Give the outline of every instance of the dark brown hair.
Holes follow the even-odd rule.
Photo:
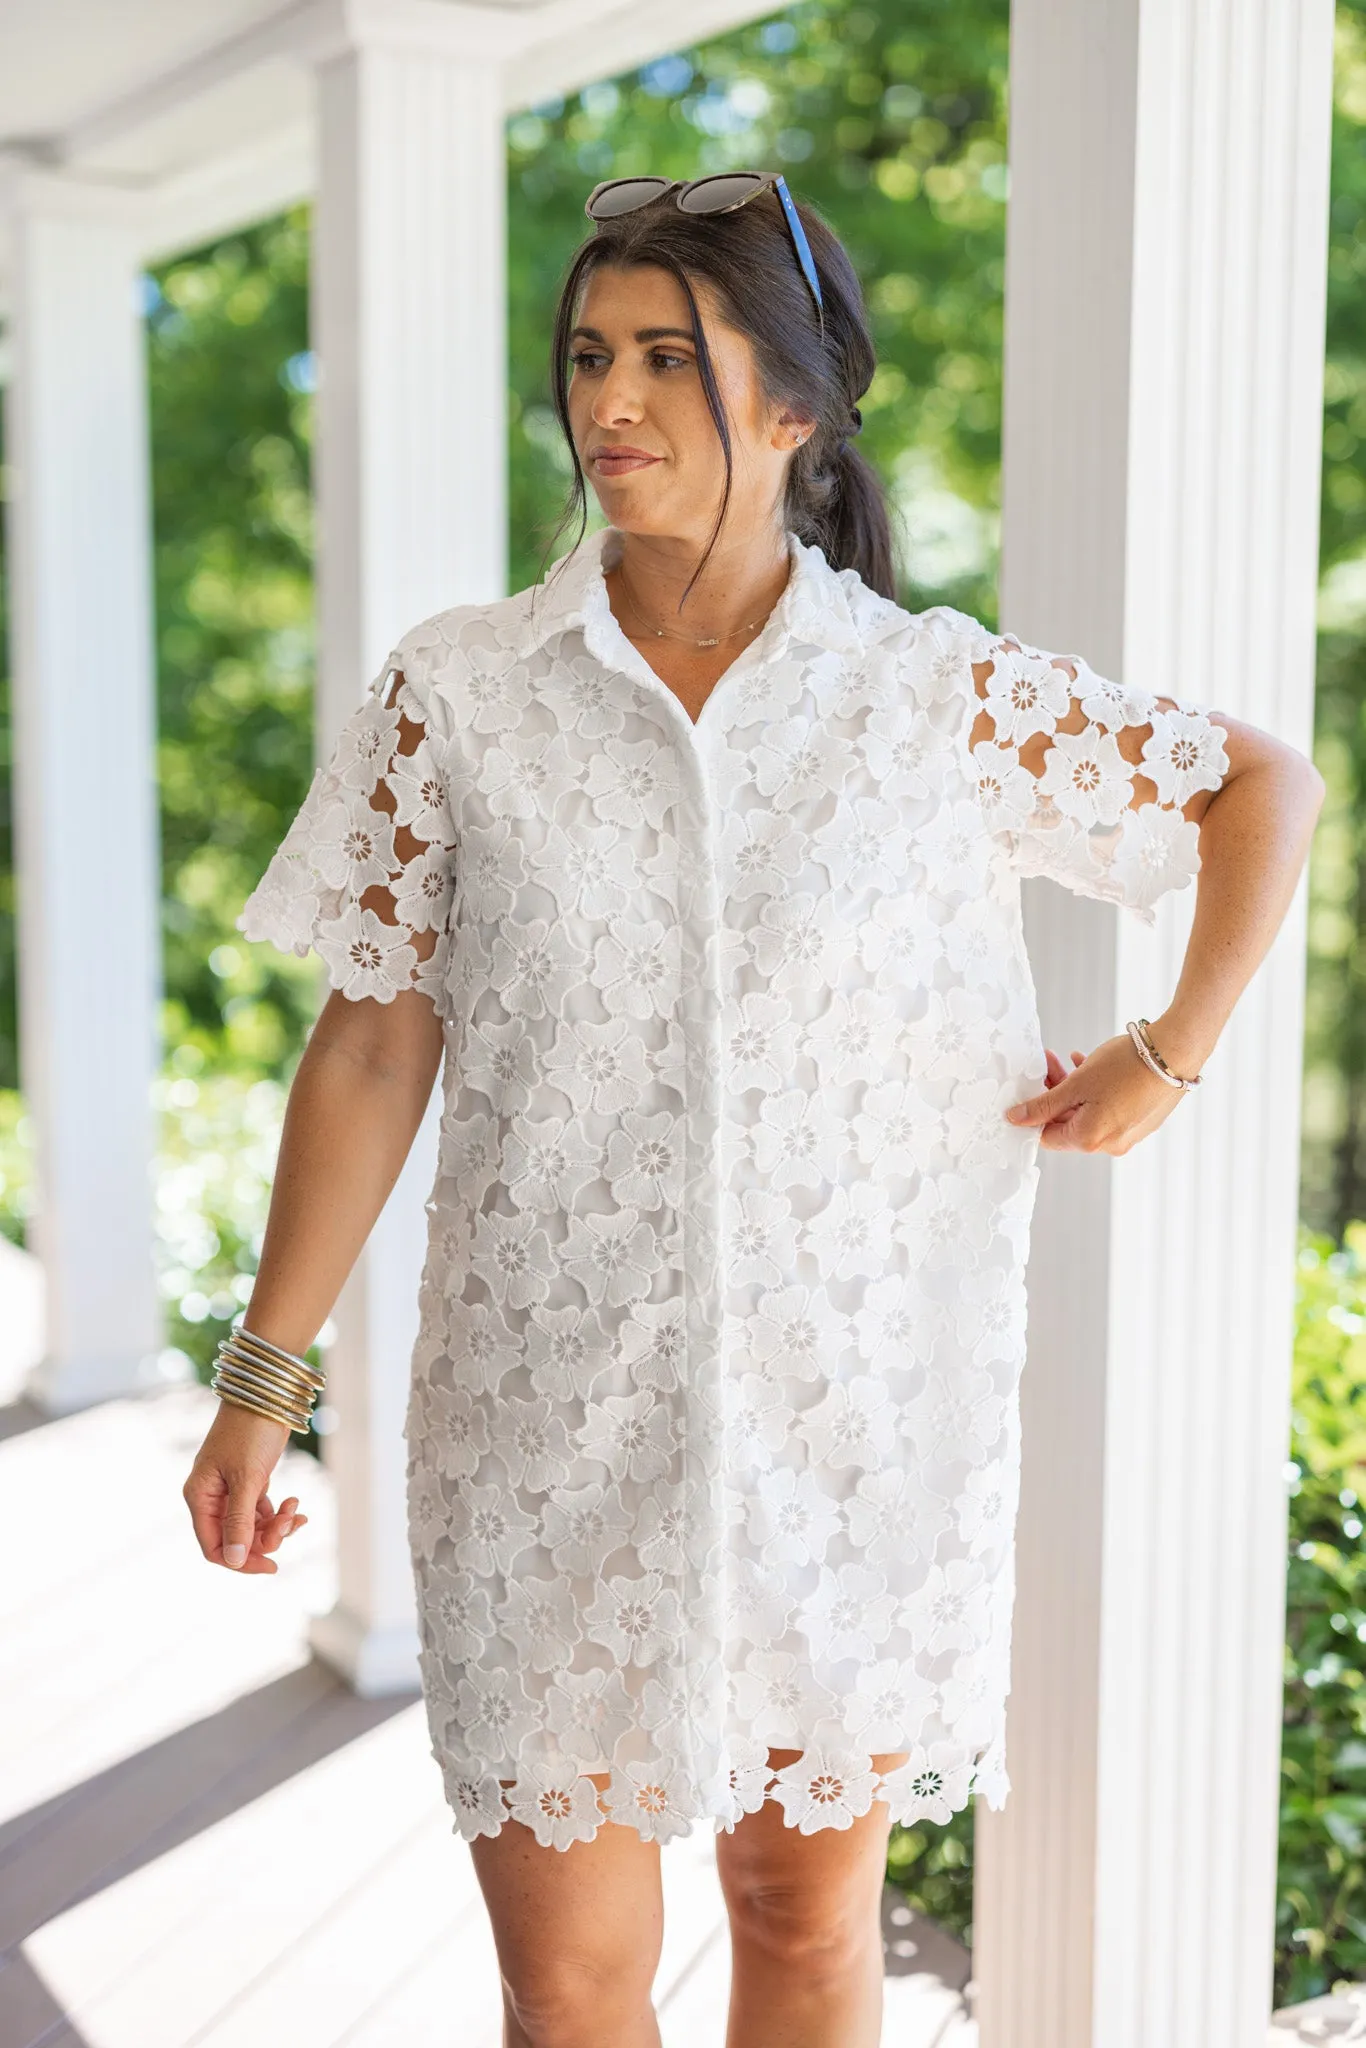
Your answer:
[[[695,279],[712,288],[720,314],[752,343],[758,377],[767,399],[814,421],[813,430],[789,460],[784,521],[806,543],[819,546],[834,569],[854,568],[869,587],[885,597],[895,597],[888,513],[880,478],[849,440],[862,426],[857,404],[873,377],[876,359],[857,273],[834,232],[810,206],[793,200],[810,244],[823,296],[825,334],[822,340],[816,311],[776,195],[770,190],[728,213],[694,217],[678,209],[673,192],[599,226],[576,251],[567,270],[555,314],[550,363],[552,401],[574,465],[570,496],[550,546],[577,510],[582,540],[587,518],[585,479],[573,441],[568,408],[569,342],[583,288],[599,266],[659,266],[677,278],[692,312],[701,380],[725,456],[726,479],[716,523],[694,579],[713,548],[729,505],[733,475],[731,437],[693,289]]]

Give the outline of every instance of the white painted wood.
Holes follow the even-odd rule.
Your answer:
[[[13,359],[5,406],[12,485],[7,509],[11,584],[22,1079],[38,1137],[38,1209],[31,1242],[45,1264],[47,1357],[25,1384],[34,1401],[58,1413],[144,1383],[155,1371],[161,1324],[152,1259],[150,1162],[153,1140],[150,1086],[158,1056],[159,892],[154,775],[150,538],[145,370],[134,242],[117,223],[48,209],[48,184],[15,174],[0,182],[0,200],[11,258]]]
[[[70,119],[40,136],[7,145],[16,166],[49,187],[49,205],[120,221],[129,228],[143,262],[164,259],[312,196],[318,184],[321,143],[311,94],[312,71],[358,47],[488,66],[505,115],[645,62],[677,43],[676,13],[666,0],[547,0],[541,5],[465,5],[462,0],[310,0],[310,4],[279,7],[184,58],[159,63],[150,49],[143,74],[97,105],[83,98]],[[688,16],[692,41],[724,33],[765,12],[755,0],[698,0]],[[0,251],[0,298],[9,292]]]
[[[1321,2045],[1332,2042],[1348,2043],[1366,2038],[1366,1986],[1343,1987],[1340,1992],[1283,2009],[1277,2014],[1267,2040],[1266,2048],[1294,2048],[1297,2043]]]
[[[503,123],[496,74],[446,54],[357,49],[320,68],[321,182],[315,233],[315,337],[320,370],[317,429],[319,627],[318,742],[323,755],[398,636],[437,609],[502,595],[506,579],[506,353]],[[406,1537],[402,1430],[435,1152],[433,1112],[338,1307],[339,1338],[329,1355],[329,1398],[341,1421],[326,1447],[341,1499],[339,1607],[315,1625],[313,1645],[365,1693],[400,1690],[417,1682],[412,1577]]]
[[[674,47],[678,40],[677,11],[664,0],[541,0],[543,4],[466,4],[466,0],[306,0],[306,4],[284,5],[229,35],[212,38],[192,57],[158,65],[152,60],[141,77],[98,105],[82,104],[46,144],[53,161],[74,169],[155,130],[187,104],[209,99],[236,80],[285,61],[314,67],[361,47],[462,62],[502,64],[511,108],[556,92],[567,92]],[[688,16],[688,40],[695,42],[726,31],[766,11],[753,0],[696,0]]]
[[[664,1844],[659,1855],[664,1922],[660,1957],[652,1987],[652,1998],[660,2017],[663,2048],[690,2048],[700,2037],[722,2041],[731,1979],[728,1922],[716,1864],[717,1831],[707,1822],[694,1828],[692,1834]],[[698,1991],[708,2000],[707,2017],[699,2010]]]
[[[451,2048],[452,2015],[458,2014],[461,2048],[501,2048],[499,1966],[489,1918],[480,1896],[475,1904],[430,1937],[420,1955],[400,1981],[392,1982],[329,2048],[392,2048],[397,2041],[405,2048]],[[447,1843],[451,1856],[460,1855],[460,1847]]]
[[[1013,1688],[1008,1727],[1012,1797],[1001,1815],[980,1811],[976,1971],[982,2048],[1234,2048],[1265,2036],[1270,2005],[1284,1584],[1285,1458],[1295,1223],[1305,895],[1303,882],[1280,934],[1209,1064],[1206,1086],[1124,1161],[1046,1155],[1034,1232]],[[1098,669],[1228,710],[1307,750],[1311,736],[1332,20],[1330,0],[1017,0],[1013,10],[1002,623],[1045,646],[1086,653]],[[1166,1004],[1179,967],[1194,895],[1167,900],[1156,931],[1038,881],[1025,884],[1026,922],[1047,1040],[1065,1055]]]
[[[180,2048],[195,2038],[239,2040],[232,2018],[254,1983],[274,1976],[277,1999],[292,1977],[291,1960],[325,1920],[342,1910],[352,1889],[405,1845],[439,1794],[430,1760],[404,1714],[395,1716],[264,1795],[273,1825],[267,1838],[247,1806],[75,1905],[42,1927],[26,1944],[31,1959],[64,1995],[86,2037],[114,2048]],[[102,1923],[110,1912],[127,1919],[132,1908],[153,1938],[132,1971],[88,1999],[83,1995],[87,1953],[108,1951]],[[330,2033],[293,2030],[293,2037],[321,2044]],[[210,1898],[220,1902],[218,1912],[202,1910]]]
[[[159,181],[150,194],[144,194],[138,220],[140,253],[145,263],[158,262],[273,216],[312,195],[316,181],[316,145],[312,120],[306,117],[263,138],[256,138],[238,150]]]

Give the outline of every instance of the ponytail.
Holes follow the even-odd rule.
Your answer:
[[[797,450],[789,470],[786,506],[786,521],[805,543],[819,546],[834,569],[854,568],[867,587],[892,600],[896,596],[891,533],[884,490],[878,474],[850,442],[862,428],[862,417],[856,405],[850,411],[849,422],[831,450],[822,455],[816,445],[805,462],[808,443]]]

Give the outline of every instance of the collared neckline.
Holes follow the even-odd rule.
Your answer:
[[[624,535],[611,525],[596,530],[553,564],[543,583],[534,587],[520,650],[523,658],[545,645],[554,635],[576,628],[582,631],[590,652],[607,666],[652,674],[644,658],[623,632],[611,608],[604,577],[620,558]],[[845,654],[860,654],[866,646],[851,604],[845,576],[832,568],[820,547],[805,543],[790,528],[786,534],[791,567],[788,580],[759,635],[743,650],[725,674],[775,659],[794,641]]]

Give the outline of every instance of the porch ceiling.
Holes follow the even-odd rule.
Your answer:
[[[504,59],[509,111],[649,59],[677,43],[680,17],[669,0],[387,0],[127,0],[45,0],[43,7],[0,6],[0,157],[127,189],[157,189],[298,136],[306,159],[312,123],[310,65],[358,41],[432,45],[475,58]],[[689,11],[685,36],[693,40],[773,10],[761,0],[699,0]]]
[[[280,10],[278,0],[123,0],[113,9],[103,0],[45,0],[42,7],[9,6],[0,11],[0,141],[62,135],[85,116]]]

